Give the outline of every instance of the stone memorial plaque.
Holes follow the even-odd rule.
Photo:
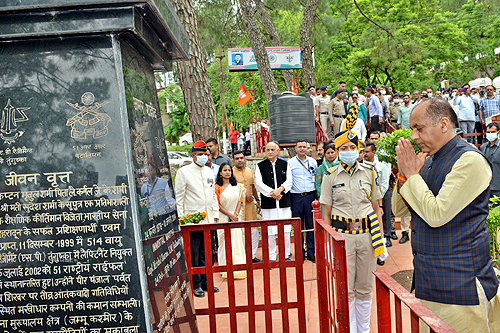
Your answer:
[[[115,0],[111,9],[117,24],[111,31],[85,31],[85,25],[78,26],[78,19],[97,20],[109,14],[103,0],[96,9],[76,1],[78,7],[65,6],[60,16],[56,5],[64,2],[53,1],[55,8],[42,6],[38,0],[34,19],[27,7],[18,13],[11,8],[5,14],[0,4],[0,16],[21,24],[17,27],[7,27],[0,22],[0,332],[82,333],[197,332],[191,289],[184,256],[153,74],[153,69],[172,61],[154,45],[163,28],[144,25],[140,33],[125,29],[127,19],[140,21],[135,5],[123,0],[124,8],[117,8]],[[153,1],[143,1],[139,9],[159,16]],[[38,19],[46,29],[36,30]],[[50,32],[59,30],[60,36],[52,36]],[[24,23],[34,29],[22,29]],[[90,15],[80,15],[85,9]],[[148,37],[139,39],[141,32]]]

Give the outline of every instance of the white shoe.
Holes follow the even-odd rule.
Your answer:
[[[355,299],[356,320],[357,324],[357,333],[370,333],[370,320],[371,308],[372,300],[368,300],[364,301],[363,300]]]

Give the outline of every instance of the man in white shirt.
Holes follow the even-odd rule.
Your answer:
[[[280,148],[276,142],[269,142],[266,146],[266,159],[257,164],[255,172],[255,186],[261,194],[261,200],[262,216],[264,220],[275,219],[288,219],[292,217],[291,207],[290,190],[292,186],[292,174],[287,162],[278,158]],[[269,257],[270,261],[276,261],[276,242],[277,226],[268,227],[269,235]],[[291,225],[284,225],[285,237],[285,256],[287,259],[291,252],[290,243],[290,239]]]
[[[191,155],[194,163],[181,167],[176,174],[175,188],[178,216],[182,217],[188,214],[203,212],[207,214],[206,222],[211,223],[218,222],[219,212],[219,207],[217,198],[215,192],[215,181],[213,173],[211,169],[205,165],[207,163],[209,153],[205,141],[199,141],[193,144]],[[203,231],[191,232],[191,258],[193,267],[201,267],[205,266],[205,256]],[[203,290],[207,290],[207,282],[205,274],[196,274],[192,276],[193,282],[193,294],[197,297],[205,297]],[[213,291],[218,292],[218,288],[215,287]]]

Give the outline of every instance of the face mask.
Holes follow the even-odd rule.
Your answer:
[[[206,164],[208,161],[208,156],[206,155],[200,155],[196,157],[196,162],[197,164],[202,166]]]
[[[449,98],[449,94],[445,94],[444,93],[443,98],[448,99]]]
[[[352,94],[358,94],[358,91],[353,91]]]
[[[456,96],[456,92],[452,92],[452,97],[455,97]]]
[[[394,99],[394,103],[397,104],[401,102],[402,101],[398,99]]]
[[[387,91],[383,90],[379,92],[383,95],[387,94],[386,93],[386,92]]]
[[[428,93],[428,97],[431,98],[433,94],[432,93]]]
[[[339,159],[344,163],[348,165],[352,165],[357,159],[359,157],[359,153],[356,149],[356,151],[339,151]]]
[[[493,132],[495,133],[486,133],[486,139],[491,142],[496,140],[498,137],[498,132]]]

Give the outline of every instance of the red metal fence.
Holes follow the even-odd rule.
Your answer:
[[[202,224],[181,226],[184,242],[185,253],[189,274],[207,274],[208,307],[196,309],[196,315],[209,315],[210,333],[217,332],[216,315],[229,314],[230,320],[230,332],[238,332],[237,313],[248,313],[248,332],[253,333],[256,329],[255,315],[257,311],[264,311],[265,319],[266,333],[272,332],[272,310],[281,310],[282,333],[292,332],[306,333],[305,300],[301,240],[302,242],[300,218],[291,219]],[[215,266],[212,261],[211,238],[209,233],[213,230],[224,230],[227,266]],[[203,231],[204,235],[205,261],[205,267],[192,267],[190,240],[189,233],[192,231]],[[246,264],[233,265],[232,257],[232,245],[231,232],[232,228],[243,228],[245,237]],[[228,297],[229,307],[216,307],[215,300],[213,274],[217,272],[227,272]],[[247,305],[235,306],[235,285],[233,271],[247,271]],[[261,227],[262,243],[262,251],[263,263],[252,263],[252,251],[251,228]],[[269,258],[268,231],[268,226],[278,226],[278,237],[277,246],[279,254],[276,262],[270,262]],[[285,261],[284,225],[291,225],[295,231],[293,245],[294,260]],[[262,270],[264,286],[264,304],[256,304],[254,294],[254,270]],[[271,283],[270,272],[271,268],[278,268],[280,277],[280,302],[273,303],[271,296]],[[296,300],[290,300],[287,283],[287,268],[295,268],[295,278]],[[290,309],[297,309],[298,327],[290,328]]]
[[[319,121],[317,120],[315,121],[316,135],[316,144],[317,144],[322,141],[328,141],[328,136],[324,129],[322,127]]]
[[[335,332],[344,333],[349,333],[349,314],[347,280],[346,253],[345,250],[345,240],[321,219],[317,219],[315,222],[316,251],[318,287],[318,295],[320,326],[320,332],[325,333]]]
[[[256,131],[256,135],[257,151],[259,153],[264,152],[267,144],[270,140],[270,135],[269,131],[265,128],[262,127],[261,129]]]
[[[392,321],[390,295],[392,291],[394,297],[395,319],[395,332],[398,333],[406,332],[419,333],[419,319],[429,326],[431,333],[455,333],[457,332],[425,306],[423,303],[410,293],[384,271],[373,271],[376,278],[377,312],[378,333],[393,333],[391,321]],[[401,301],[408,306],[410,310],[411,331],[408,327],[403,330],[403,319]]]

